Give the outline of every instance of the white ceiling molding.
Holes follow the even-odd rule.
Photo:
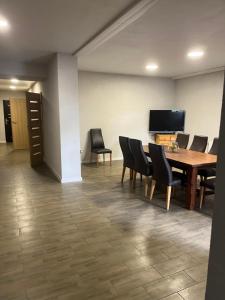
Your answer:
[[[160,0],[142,0],[137,4],[135,5],[130,9],[123,15],[96,36],[79,49],[74,52],[73,55],[79,56],[88,55],[114,36],[116,35],[128,26],[137,20],[142,16]]]
[[[184,79],[185,78],[197,76],[201,75],[208,74],[216,72],[223,71],[225,70],[225,66],[223,66],[221,67],[211,68],[209,69],[197,72],[189,73],[190,74],[181,75],[173,77],[171,78],[174,80]]]

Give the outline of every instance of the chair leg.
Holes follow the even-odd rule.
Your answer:
[[[166,206],[167,212],[169,210],[170,206],[171,193],[172,187],[171,186],[167,186],[167,191],[166,202]]]
[[[112,153],[110,153],[110,167],[112,164]]]
[[[136,178],[137,172],[135,171],[133,171],[133,189],[135,189],[136,185]]]
[[[103,153],[103,161],[105,165],[105,153]]]
[[[156,182],[153,178],[151,182],[150,196],[150,200],[152,200],[155,188],[156,184]]]
[[[133,178],[133,169],[130,169],[130,180],[134,179]]]
[[[126,172],[126,167],[124,165],[123,167],[122,174],[121,182],[122,184],[124,180],[125,170]]]
[[[96,154],[97,155],[96,160],[97,168],[99,164],[99,156],[100,155]]]
[[[205,194],[205,187],[201,187],[200,192],[200,208],[201,210],[202,206],[204,200]]]
[[[148,176],[145,176],[144,179],[145,193],[145,197],[147,197],[148,191]]]

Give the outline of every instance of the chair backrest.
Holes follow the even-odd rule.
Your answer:
[[[148,174],[147,175],[149,168],[149,163],[146,155],[144,152],[143,148],[142,143],[140,140],[134,139],[130,139],[130,145],[132,154],[134,158],[134,170],[142,174],[147,176]]]
[[[191,146],[190,145],[190,150],[204,153],[206,149],[208,141],[208,137],[204,136],[199,136],[195,135]]]
[[[209,152],[209,154],[217,155],[218,153],[218,149],[219,139],[218,138],[214,138],[213,143]]]
[[[91,145],[91,149],[98,149],[105,148],[104,142],[102,134],[102,130],[100,128],[96,128],[94,129],[90,129]]]
[[[157,182],[161,184],[170,185],[172,181],[173,177],[171,168],[169,164],[165,154],[164,147],[160,145],[149,143],[149,152],[153,167],[153,179],[157,181]]]
[[[188,145],[189,141],[189,136],[191,135],[187,134],[179,133],[177,135],[176,141],[178,144],[179,148],[186,149]]]
[[[133,155],[131,151],[130,143],[130,139],[128,137],[120,136],[119,137],[119,141],[123,156],[124,163],[123,161],[124,166],[129,168],[134,169],[135,164],[134,163],[134,159]]]

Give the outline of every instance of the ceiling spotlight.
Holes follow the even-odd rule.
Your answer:
[[[14,78],[12,78],[11,81],[12,83],[16,84],[20,81],[18,79]]]
[[[9,28],[9,24],[7,20],[3,18],[0,17],[0,30],[7,30]]]
[[[146,67],[146,69],[150,71],[154,71],[158,69],[159,68],[157,64],[148,64]]]
[[[10,89],[15,90],[16,88],[16,86],[10,86]]]
[[[204,51],[202,50],[193,50],[195,51],[190,51],[187,55],[188,57],[192,59],[196,59],[200,58],[204,55]]]

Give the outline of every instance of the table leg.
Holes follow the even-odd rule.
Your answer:
[[[187,170],[187,183],[186,200],[186,205],[188,209],[192,210],[195,208],[196,196],[197,181],[197,177],[198,169],[193,167]]]

